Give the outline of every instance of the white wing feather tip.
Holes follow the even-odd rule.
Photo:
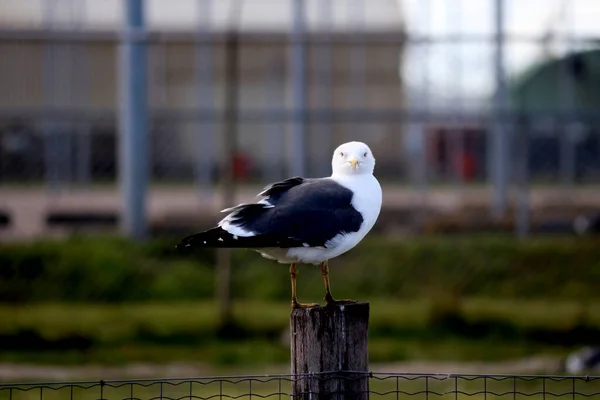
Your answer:
[[[244,205],[245,204],[241,203],[233,207],[226,208],[220,211],[220,212],[225,213],[234,211],[237,208]]]
[[[261,192],[256,195],[257,196],[255,197],[264,196],[267,191],[271,189],[273,185],[269,185],[265,187]]]

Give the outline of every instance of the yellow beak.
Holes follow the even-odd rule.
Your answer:
[[[358,166],[359,162],[358,158],[354,157],[353,159],[349,161],[349,163],[354,170],[358,169]]]

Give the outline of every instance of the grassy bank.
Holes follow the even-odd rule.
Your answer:
[[[196,302],[97,304],[30,304],[18,306],[0,305],[0,319],[5,322],[0,328],[0,361],[77,364],[82,363],[118,364],[134,361],[158,362],[179,361],[195,361],[215,365],[261,365],[288,362],[289,348],[286,336],[289,318],[289,304],[257,301],[235,302],[234,307],[234,324],[226,336],[219,330],[217,305],[209,301]],[[429,301],[400,301],[372,300],[369,335],[370,358],[372,362],[389,362],[413,359],[444,360],[501,360],[541,354],[565,354],[572,348],[600,335],[600,303],[593,303],[584,318],[578,302],[505,301],[472,298],[463,300],[458,308],[442,310],[439,304]]]
[[[213,300],[216,279],[214,250],[182,255],[173,248],[178,238],[162,238],[136,244],[120,238],[77,238],[0,246],[0,361],[63,363],[125,363],[133,361],[162,362],[180,360],[200,361],[215,365],[261,365],[287,362],[289,353],[286,335],[289,313],[289,278],[286,266],[269,261],[252,252],[241,250],[233,252],[234,323],[225,330],[219,325],[217,306]],[[563,355],[576,346],[597,343],[600,333],[600,240],[569,237],[546,237],[520,241],[511,237],[487,236],[394,239],[373,236],[330,264],[334,297],[371,301],[370,348],[372,363],[417,359],[442,360],[499,360],[543,353]],[[323,295],[322,277],[317,267],[301,266],[298,287],[300,301],[320,301]]]
[[[520,240],[510,237],[480,236],[402,239],[372,236],[345,255],[330,261],[333,290],[341,297],[379,297],[393,299],[411,299],[440,297],[486,297],[507,299],[600,300],[600,240],[571,237],[551,237]],[[139,245],[120,238],[94,238],[78,237],[66,240],[0,245],[0,301],[21,302],[37,301],[88,302],[167,301],[207,300],[213,297],[215,290],[215,252],[211,250],[199,251],[193,254],[181,254],[173,248],[178,238],[156,239]],[[235,298],[271,301],[286,301],[289,295],[289,279],[286,266],[267,260],[248,250],[233,251],[233,272],[232,293]],[[322,298],[323,290],[319,270],[311,266],[300,266],[299,291],[303,300]]]

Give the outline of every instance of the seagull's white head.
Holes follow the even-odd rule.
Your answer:
[[[364,143],[355,141],[342,144],[334,151],[332,159],[332,167],[333,175],[373,174],[375,163],[375,159],[369,147]]]

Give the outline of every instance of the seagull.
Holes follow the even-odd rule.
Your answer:
[[[185,237],[177,246],[178,249],[189,250],[195,248],[245,248],[255,250],[266,258],[290,265],[289,271],[291,279],[292,309],[318,307],[317,303],[302,304],[298,302],[296,292],[297,263],[320,265],[326,291],[324,299],[327,305],[350,304],[355,300],[335,300],[331,294],[328,261],[354,248],[374,226],[380,212],[382,203],[382,192],[380,184],[374,176],[375,159],[371,150],[365,143],[355,141],[342,144],[334,152],[332,158],[332,173],[331,177],[315,178],[294,177],[271,184],[257,195],[263,198],[255,203],[246,203],[222,210],[226,215],[214,228]]]

